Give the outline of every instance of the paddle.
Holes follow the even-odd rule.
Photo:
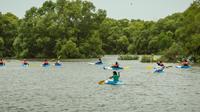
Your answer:
[[[55,61],[55,59],[51,59],[50,61]]]
[[[147,70],[152,69],[155,67],[151,66],[147,66],[146,69],[149,69]],[[174,66],[165,66],[165,68],[169,68]]]
[[[125,67],[122,68],[124,69],[128,69],[130,67],[127,66]]]
[[[165,66],[165,68],[169,68],[174,66]]]
[[[97,83],[100,85],[101,85],[105,84],[105,80],[102,80]]]
[[[151,70],[149,69],[153,69],[153,66],[147,66],[146,69]]]
[[[62,58],[60,57],[62,56],[58,56],[58,59]]]

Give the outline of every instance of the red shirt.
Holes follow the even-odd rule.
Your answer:
[[[48,64],[48,61],[44,61],[44,64]]]

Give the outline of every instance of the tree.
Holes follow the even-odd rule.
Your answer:
[[[119,53],[122,54],[126,54],[128,50],[129,42],[128,38],[126,36],[122,36],[118,38],[120,39],[117,40],[117,48]]]
[[[2,14],[0,12],[0,36],[1,38],[4,42],[3,46],[1,47],[3,51],[1,54],[3,55],[1,56],[6,56],[10,57],[14,55],[13,49],[12,45],[17,34],[17,31],[18,19],[14,14],[10,13]]]
[[[60,51],[59,49],[58,55],[63,58],[75,58],[79,57],[80,53],[79,54],[79,49],[77,47],[75,43],[70,40],[66,42],[64,42],[66,43],[62,45]]]
[[[99,33],[99,27],[106,17],[106,13],[104,10],[100,10],[96,11],[94,6],[91,2],[78,0],[74,1],[59,0],[55,3],[51,1],[47,1],[43,3],[42,7],[37,8],[33,7],[27,11],[26,10],[25,18],[22,19],[18,28],[19,33],[16,40],[13,44],[16,49],[15,52],[18,57],[23,56],[21,57],[27,56],[25,57],[37,58],[58,57],[56,56],[61,55],[66,58],[72,58],[72,56],[81,56],[79,57],[85,56],[94,57],[99,54],[103,53],[102,48],[99,37],[97,34]],[[93,50],[90,50],[90,55],[84,51],[80,52],[79,51],[82,47],[83,44],[89,44],[89,48],[93,48]],[[73,51],[77,51],[79,53],[72,54],[72,52],[66,50],[68,46],[73,48],[74,45],[77,48]],[[94,49],[94,45],[92,46],[93,43],[97,43],[98,49]],[[64,56],[65,53],[68,56]]]
[[[4,56],[3,55],[3,52],[4,42],[2,38],[0,36],[0,57]]]
[[[185,56],[186,54],[185,49],[184,51],[183,47],[176,43],[173,43],[171,47],[165,52],[164,56],[167,60],[168,61],[175,61],[181,57],[181,58]]]

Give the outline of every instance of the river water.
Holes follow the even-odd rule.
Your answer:
[[[193,67],[190,69],[178,69],[174,67],[166,69],[164,73],[152,73],[152,70],[146,67],[154,65],[151,63],[141,63],[138,61],[118,61],[121,66],[127,66],[128,68],[121,72],[121,79],[124,84],[115,86],[111,85],[98,85],[97,82],[106,79],[112,75],[112,71],[102,69],[104,66],[89,65],[88,62],[93,62],[97,61],[93,59],[91,60],[80,60],[77,62],[63,62],[63,66],[59,68],[52,66],[45,68],[40,66],[41,62],[31,62],[29,67],[20,67],[20,61],[14,60],[10,60],[5,67],[0,67],[0,112],[200,112],[200,67]],[[117,56],[104,56],[103,61],[108,64],[112,64],[117,60]],[[175,66],[175,64],[169,63],[165,64]]]

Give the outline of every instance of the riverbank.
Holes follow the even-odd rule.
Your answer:
[[[117,57],[117,59],[115,60],[121,60],[119,59],[121,55],[122,56],[125,56],[125,58],[122,60],[126,61],[130,61],[129,56],[132,57],[137,57],[137,59],[135,59],[145,63],[153,63],[159,61],[157,60],[161,60],[166,63],[177,63],[181,61],[171,62],[173,61],[164,61],[166,60],[162,59],[162,55],[131,55],[133,54],[123,55],[117,54],[115,55],[105,55],[100,57],[102,58],[106,56],[110,57],[114,56],[112,57]],[[91,60],[96,61],[98,60],[98,56],[97,58],[77,58],[71,59],[73,58],[65,59],[59,59],[59,60],[63,62],[77,62],[84,61],[86,62]],[[58,59],[54,58],[24,58],[28,61],[44,61],[44,59],[46,59],[51,62],[57,61]],[[21,58],[4,58],[4,60],[24,60]],[[194,65],[200,65],[200,63],[196,63],[192,62],[191,64]],[[126,56],[128,56],[127,59],[126,58]]]

